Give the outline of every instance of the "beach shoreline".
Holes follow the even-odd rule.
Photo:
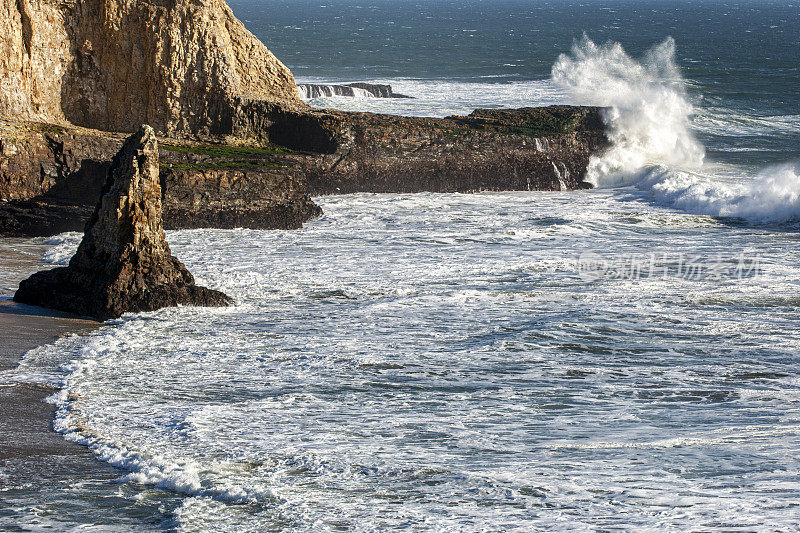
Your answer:
[[[0,402],[4,407],[0,415],[0,477],[2,484],[0,500],[11,500],[11,495],[18,487],[34,485],[41,487],[50,483],[58,483],[61,471],[79,471],[88,476],[106,477],[110,474],[118,475],[112,468],[97,461],[88,449],[65,440],[53,430],[52,425],[55,407],[44,400],[56,390],[44,386],[25,383],[13,383],[0,386]],[[101,324],[96,322],[41,308],[16,303],[12,301],[13,290],[19,281],[36,271],[47,267],[46,263],[35,257],[39,247],[24,241],[4,239],[0,245],[3,277],[0,292],[0,329],[3,333],[3,340],[0,344],[0,373],[13,370],[28,351],[55,341],[66,334],[90,332]],[[13,518],[7,514],[25,511],[4,504],[0,519]]]
[[[108,523],[108,518],[85,508],[86,504],[75,499],[71,488],[77,483],[116,489],[121,473],[118,469],[99,461],[89,449],[66,440],[52,429],[55,406],[45,400],[57,390],[48,386],[4,380],[0,387],[0,462],[0,529],[15,528],[23,524],[38,524],[42,527],[77,527]],[[36,241],[17,239],[0,239],[0,329],[3,333],[0,345],[0,373],[12,372],[28,351],[54,342],[60,337],[71,334],[86,334],[100,327],[101,323],[60,312],[13,302],[13,292],[19,282],[35,271],[48,268],[48,264],[39,259],[47,244]],[[123,498],[108,503],[112,514],[128,515],[141,513],[142,522],[131,529],[149,529],[165,519],[157,511],[141,504],[131,513],[129,507],[138,505]],[[63,514],[54,517],[46,508],[56,505],[64,510]]]
[[[88,453],[85,448],[69,443],[52,430],[54,407],[43,400],[56,390],[42,385],[20,383],[5,385],[0,389],[0,399],[5,407],[0,416],[0,431],[5,437],[0,443],[0,463],[12,459],[54,454],[72,453],[72,448]],[[0,347],[0,371],[13,370],[28,351],[53,342],[65,335],[90,331],[99,326],[97,322],[51,313],[47,310],[16,303],[7,297],[0,300],[0,328],[4,333],[4,340]]]

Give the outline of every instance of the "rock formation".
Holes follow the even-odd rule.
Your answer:
[[[308,195],[362,192],[463,192],[487,190],[560,190],[587,187],[583,180],[590,155],[608,146],[599,109],[563,106],[513,110],[479,110],[466,117],[420,118],[314,109],[301,101],[292,74],[235,18],[224,0],[0,0],[0,117],[0,158],[0,235],[47,235],[80,228],[93,207],[86,200],[95,196],[105,179],[108,159],[123,141],[120,133],[150,122],[161,135],[161,177],[165,228],[215,227],[296,228],[322,212]],[[349,84],[347,91],[362,91],[386,97],[396,96],[388,86]]]
[[[489,190],[567,190],[589,186],[582,181],[590,156],[608,146],[599,108],[559,106],[513,110],[479,110],[466,117],[432,118],[406,117],[321,110],[289,110],[277,104],[260,101],[239,101],[232,125],[240,140],[235,144],[172,140],[160,143],[161,176],[165,227],[172,229],[208,227],[269,229],[274,228],[296,228],[322,212],[308,195],[366,192],[467,192]],[[108,164],[102,160],[117,149],[122,140],[115,134],[36,125],[6,133],[0,127],[0,142],[9,147],[9,157],[0,154],[0,201],[0,231],[0,235],[18,236],[52,235],[63,231],[80,229],[93,208],[86,200],[95,196],[104,182]]]
[[[224,0],[158,0],[147,2],[131,0],[0,0],[0,115],[30,120],[71,124],[109,131],[133,131],[145,122],[164,134],[182,133],[193,134],[216,133],[220,128],[220,115],[229,114],[229,100],[234,97],[244,97],[302,106],[292,74],[272,53],[237,20]]]
[[[232,300],[220,292],[196,285],[192,276],[180,261],[171,255],[161,224],[161,194],[158,149],[154,131],[148,126],[144,126],[127,140],[114,158],[99,202],[85,229],[83,240],[68,266],[39,272],[22,282],[13,299],[18,302],[53,308],[103,320],[120,316],[126,312],[149,311],[176,305],[223,306],[233,304]]]
[[[307,162],[303,170],[311,194],[344,194],[358,192],[400,193],[425,191],[442,192],[569,190],[591,187],[583,181],[590,156],[608,145],[599,108],[568,106],[551,107],[508,110],[477,110],[468,116],[454,116],[441,119],[333,112],[319,118],[320,129],[329,133],[330,152]]]
[[[395,93],[390,85],[380,84],[372,84],[360,82],[340,85],[320,84],[298,84],[298,88],[301,98],[309,99],[313,98],[339,96],[352,97],[398,98],[412,98],[404,94]]]
[[[206,227],[276,229],[293,229],[301,227],[304,222],[319,215],[322,211],[309,197],[304,179],[294,170],[287,150],[267,147],[201,143],[174,140],[159,143],[164,228],[171,229]],[[67,231],[82,231],[95,206],[95,201],[105,183],[111,160],[123,143],[125,135],[78,128],[0,119],[0,236],[48,236]]]

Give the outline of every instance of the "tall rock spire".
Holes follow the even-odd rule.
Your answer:
[[[222,306],[233,304],[232,300],[220,292],[196,285],[193,276],[178,259],[172,256],[163,230],[157,142],[153,128],[144,125],[138,132],[129,137],[113,160],[106,183],[94,213],[87,223],[83,239],[68,266],[40,272],[23,281],[14,297],[14,301],[63,310],[104,320],[117,317],[126,312],[152,311],[163,307],[179,305]]]

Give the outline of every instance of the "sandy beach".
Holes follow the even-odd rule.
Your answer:
[[[118,522],[109,523],[109,516],[119,516],[129,529],[148,528],[148,521],[157,520],[149,526],[156,527],[165,519],[149,504],[129,501],[123,494],[105,500],[106,510],[98,509],[97,502],[87,502],[75,497],[72,490],[76,483],[96,486],[99,493],[119,492],[117,481],[121,474],[117,469],[100,462],[84,447],[68,442],[52,430],[53,406],[43,400],[55,391],[49,388],[30,384],[0,385],[0,474],[0,529],[16,529],[22,524],[35,523],[42,527],[119,526]],[[88,332],[98,327],[99,323],[36,307],[18,304],[12,301],[13,293],[20,280],[48,265],[38,259],[46,246],[29,240],[1,239],[0,244],[0,351],[0,373],[14,369],[23,355],[32,348],[53,342],[62,335]],[[49,510],[56,507],[62,510],[59,516],[53,516]]]

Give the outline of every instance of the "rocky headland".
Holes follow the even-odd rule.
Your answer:
[[[113,158],[100,199],[86,226],[84,237],[68,266],[38,272],[22,282],[14,297],[16,302],[52,308],[102,320],[119,317],[126,312],[151,311],[174,305],[219,306],[231,305],[233,301],[221,292],[196,285],[193,276],[178,259],[171,255],[162,226],[161,192],[157,143],[153,128],[145,126],[126,140],[118,154]]]
[[[310,196],[359,192],[463,192],[487,190],[553,190],[582,188],[588,157],[607,145],[600,109],[562,106],[513,110],[477,110],[469,116],[418,118],[315,109],[301,101],[292,73],[234,17],[224,0],[165,0],[151,3],[128,0],[0,0],[0,189],[0,235],[35,236],[82,228],[104,183],[110,158],[121,147],[125,134],[151,123],[159,139],[161,189],[166,229],[207,227],[296,228],[322,212]]]

